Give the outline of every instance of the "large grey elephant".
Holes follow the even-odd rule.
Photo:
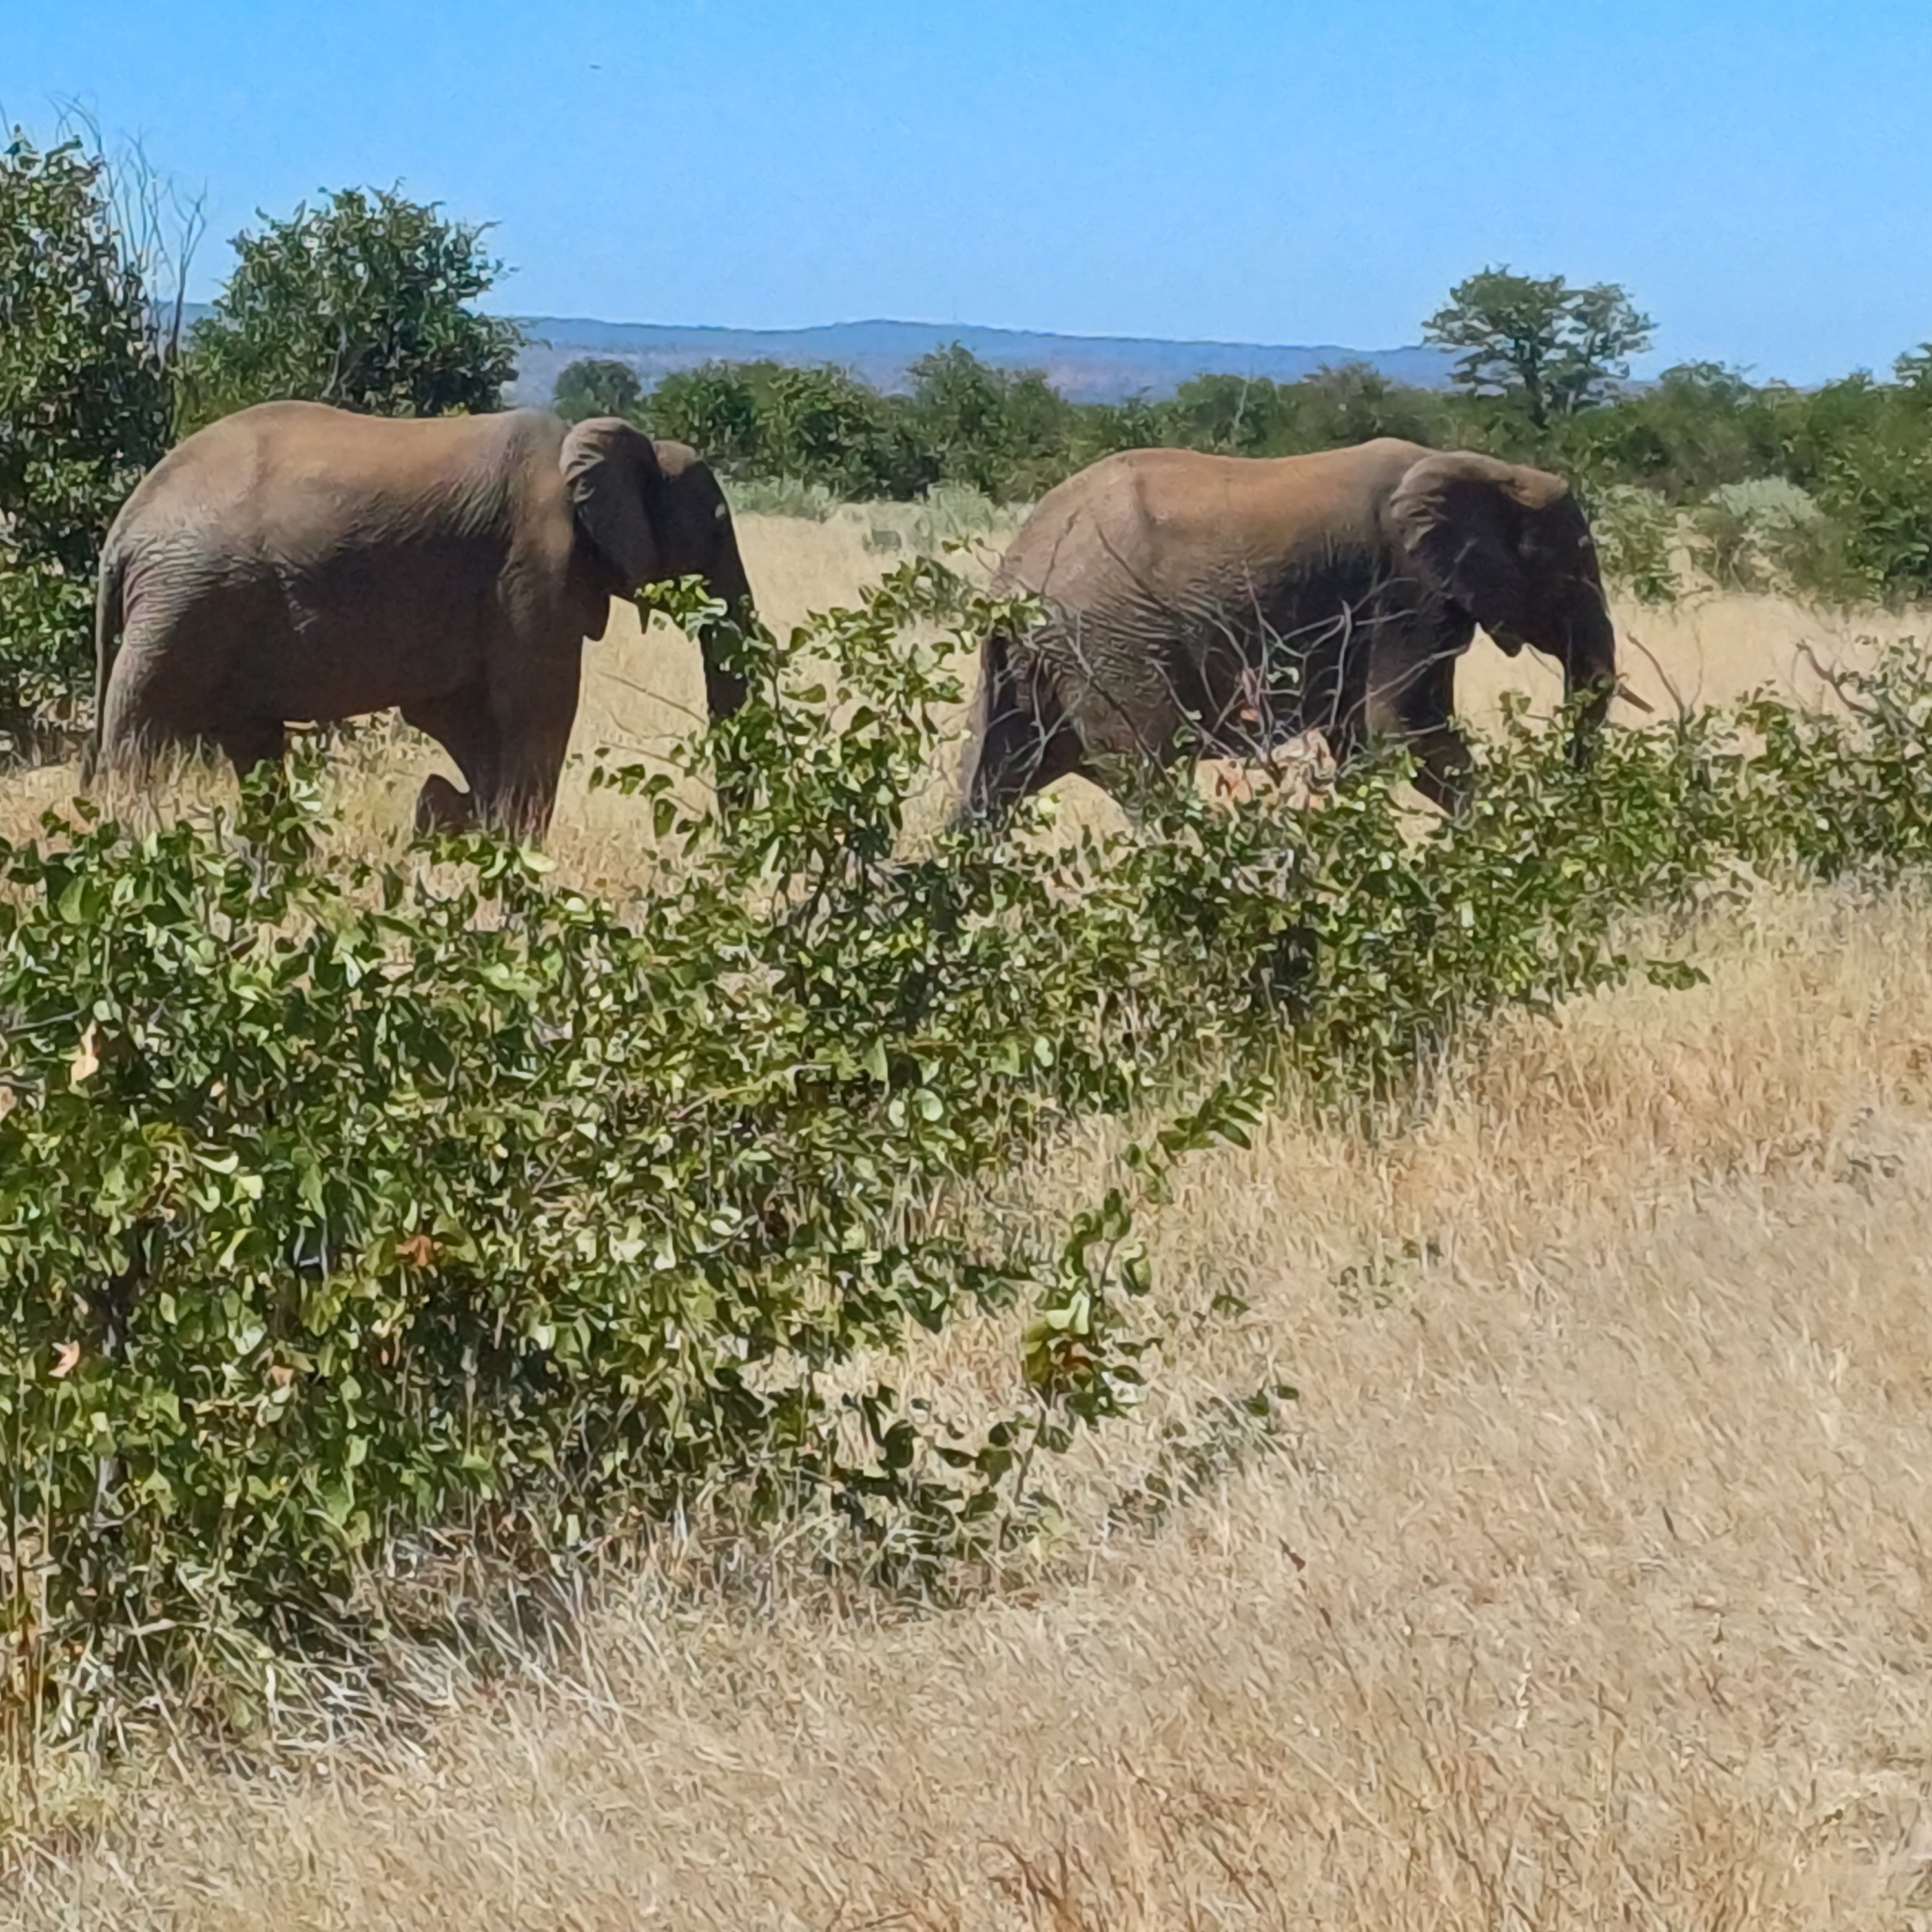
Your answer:
[[[658,580],[696,574],[740,621],[750,618],[749,591],[725,498],[711,470],[685,445],[653,442],[621,419],[596,418],[571,428],[540,411],[422,421],[371,418],[309,403],[281,402],[243,410],[188,438],[142,482],[116,518],[104,550],[97,608],[98,723],[89,765],[125,766],[168,744],[213,742],[242,770],[280,758],[290,721],[335,722],[393,706],[448,751],[470,788],[466,798],[439,776],[426,782],[417,806],[418,824],[455,827],[476,819],[539,837],[548,826],[578,700],[582,642],[604,634],[612,598]],[[706,686],[713,720],[738,708],[745,691],[706,646]]]
[[[1463,797],[1469,750],[1453,717],[1454,667],[1479,625],[1512,655],[1529,643],[1562,664],[1567,695],[1586,694],[1573,750],[1582,759],[1616,687],[1615,642],[1591,535],[1580,506],[1558,477],[1483,456],[1383,439],[1346,450],[1280,459],[1241,459],[1160,448],[1106,458],[1047,494],[1004,555],[994,590],[1036,595],[1047,614],[1036,628],[985,641],[964,811],[1001,818],[1027,794],[1076,772],[1117,790],[1154,767],[1192,756],[1244,756],[1316,727],[1343,763],[1378,734],[1405,740],[1418,754],[1419,789],[1448,809]]]

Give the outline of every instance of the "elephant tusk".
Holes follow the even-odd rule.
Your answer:
[[[1654,715],[1655,706],[1639,694],[1622,679],[1617,682],[1616,695],[1646,715]]]

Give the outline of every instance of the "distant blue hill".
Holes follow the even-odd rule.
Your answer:
[[[754,330],[538,316],[517,318],[530,339],[521,356],[511,398],[518,404],[547,404],[557,374],[571,362],[590,356],[623,362],[635,370],[647,388],[663,375],[716,360],[770,360],[794,366],[831,363],[889,392],[909,386],[909,368],[921,356],[956,340],[990,364],[1005,369],[1040,368],[1056,389],[1074,401],[1118,402],[1139,392],[1159,399],[1195,376],[1215,372],[1291,381],[1348,362],[1366,363],[1393,381],[1424,388],[1446,388],[1453,358],[1448,350],[1422,345],[1367,351],[1332,345],[1276,345],[1057,334],[980,326],[876,320],[787,330]],[[206,304],[188,304],[189,322],[208,313]]]
[[[591,356],[621,361],[634,368],[648,387],[662,375],[712,361],[767,359],[788,364],[834,364],[883,391],[907,388],[910,366],[921,356],[956,340],[987,362],[1003,368],[1040,368],[1056,389],[1074,401],[1118,402],[1141,392],[1157,399],[1199,374],[1222,373],[1291,381],[1346,362],[1365,362],[1392,380],[1420,387],[1446,388],[1453,358],[1448,351],[1422,345],[1366,351],[1331,345],[1286,346],[1066,335],[978,326],[877,320],[788,330],[752,330],[535,317],[518,319],[532,340],[522,356],[514,395],[521,403],[548,401],[556,374],[571,362]]]

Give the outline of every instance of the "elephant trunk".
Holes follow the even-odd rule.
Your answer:
[[[1616,688],[1616,640],[1606,602],[1599,586],[1593,586],[1580,614],[1570,625],[1562,659],[1566,705],[1583,700],[1577,713],[1569,752],[1572,763],[1580,769],[1588,764]]]
[[[748,689],[744,674],[728,661],[738,635],[750,626],[755,616],[749,585],[733,528],[728,519],[722,524],[710,565],[704,574],[710,594],[726,606],[724,618],[718,623],[706,625],[700,638],[709,719],[715,724],[736,712],[746,701]]]

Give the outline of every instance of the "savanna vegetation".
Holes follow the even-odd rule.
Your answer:
[[[1113,450],[1162,445],[1257,458],[1300,454],[1388,436],[1538,464],[1569,477],[1588,500],[1609,563],[1648,602],[1663,603],[1697,580],[1743,590],[1778,586],[1828,604],[1910,602],[1932,594],[1932,506],[1922,466],[1932,421],[1931,350],[1904,352],[1886,381],[1861,371],[1813,390],[1756,383],[1714,364],[1677,365],[1643,386],[1628,382],[1630,357],[1648,345],[1653,326],[1616,285],[1582,286],[1491,268],[1466,280],[1424,326],[1425,338],[1461,351],[1448,391],[1400,387],[1364,364],[1328,369],[1297,382],[1204,374],[1166,398],[1078,405],[1057,395],[1039,373],[992,368],[956,346],[920,360],[905,394],[881,394],[837,369],[722,364],[664,377],[646,395],[621,363],[579,363],[559,380],[558,405],[568,413],[606,407],[706,449],[742,482],[820,490],[826,500],[916,496],[938,487],[968,488],[998,502],[1024,502]]]
[[[0,781],[0,1605],[10,1880],[31,1922],[398,1924],[902,1923],[914,1925],[1906,1924],[1926,1899],[1922,1486],[1932,980],[1924,970],[1932,669],[1904,617],[1840,619],[1756,593],[1772,574],[1908,599],[1918,366],[1803,394],[1694,370],[1631,394],[1617,380],[1648,326],[1618,291],[1478,276],[1430,325],[1465,358],[1457,394],[1395,392],[1354,370],[1282,387],[1202,379],[1170,400],[1094,411],[950,351],[893,398],[822,370],[710,370],[641,391],[609,369],[572,371],[559,400],[692,438],[734,475],[764,625],[740,644],[751,701],[699,729],[689,586],[657,596],[594,656],[568,794],[546,852],[402,830],[422,742],[388,725],[350,734],[244,796],[188,768],[155,796],[80,797],[57,730],[85,708],[86,572],[118,492],[209,398],[305,393],[401,412],[494,402],[508,345],[469,308],[489,276],[479,234],[394,197],[342,195],[248,242],[214,323],[178,342],[160,325],[94,157],[18,143],[7,158],[0,377],[0,654],[32,752]],[[969,536],[1103,448],[1170,440],[1262,453],[1390,432],[1542,458],[1591,478],[1658,723],[1612,732],[1594,770],[1570,769],[1559,720],[1484,654],[1464,688],[1485,727],[1476,806],[1456,821],[1416,810],[1394,765],[1338,790],[1306,761],[1150,791],[1132,818],[1078,794],[1034,802],[1015,837],[943,823],[974,640],[995,618]],[[1691,571],[1722,592],[1645,611]],[[357,305],[379,269],[412,289]]]

